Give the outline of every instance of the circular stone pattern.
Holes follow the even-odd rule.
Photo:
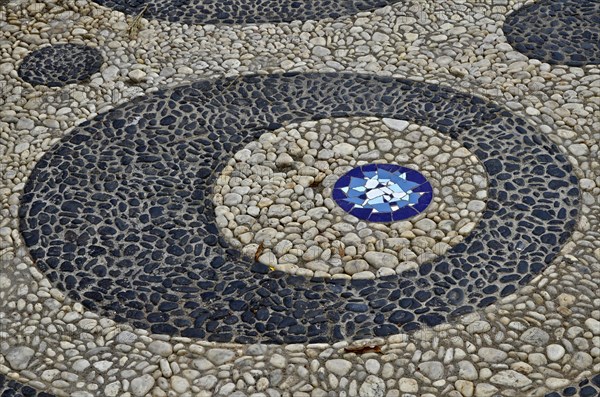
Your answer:
[[[487,181],[484,167],[472,153],[448,136],[430,128],[405,121],[372,117],[327,119],[291,124],[272,133],[265,133],[234,154],[217,179],[213,190],[217,225],[221,233],[233,246],[249,256],[258,256],[260,262],[287,273],[308,276],[361,279],[380,277],[412,269],[441,255],[468,235],[482,216],[487,196]],[[401,163],[412,169],[419,169],[430,182],[433,190],[433,200],[424,213],[408,220],[385,223],[368,222],[349,214],[334,202],[332,195],[334,185],[346,172],[374,161],[382,163]]]
[[[581,66],[600,63],[600,0],[541,0],[534,3],[526,5],[507,16],[503,30],[509,44],[517,50],[529,57],[551,64],[562,64],[572,66]]]
[[[38,268],[57,287],[90,309],[153,332],[220,341],[280,343],[328,342],[384,336],[437,324],[487,305],[516,290],[547,266],[570,236],[578,214],[579,190],[571,166],[558,149],[523,118],[485,100],[434,84],[375,76],[331,73],[267,75],[204,81],[159,91],[113,109],[79,125],[39,160],[24,188],[20,210],[22,236]],[[310,279],[271,270],[234,250],[218,233],[211,197],[212,185],[233,154],[264,133],[278,129],[285,123],[349,115],[388,117],[426,125],[451,136],[482,159],[489,178],[487,207],[479,224],[468,237],[444,255],[413,270],[373,280]]]
[[[74,44],[56,44],[34,51],[27,55],[19,67],[18,72],[19,76],[25,81],[33,85],[45,85],[51,87],[61,87],[73,83],[77,83],[85,80],[95,73],[99,72],[103,62],[103,57],[99,50],[84,45]]]
[[[338,180],[334,186],[332,196],[338,205],[347,212],[356,217],[371,222],[389,222],[407,219],[418,215],[426,209],[432,199],[432,186],[420,172],[394,164],[366,164],[352,169]]]
[[[203,0],[151,0],[147,1],[135,0],[93,0],[98,4],[132,15],[143,13],[144,17],[188,24],[233,24],[290,22],[296,20],[302,21],[329,18],[338,18],[342,16],[355,14],[360,12],[369,11],[395,3],[400,0],[360,0],[356,1],[344,0],[335,1],[325,0],[311,0],[307,1],[281,0],[276,1],[236,0],[223,1]]]

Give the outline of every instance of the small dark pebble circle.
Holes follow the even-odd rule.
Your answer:
[[[544,395],[544,397],[569,397],[573,396],[578,397],[600,397],[600,374],[595,374],[592,378],[584,379],[576,385],[570,386],[562,390],[562,392],[558,391],[551,392]]]
[[[339,17],[377,9],[395,3],[401,0],[339,0],[335,1],[327,0],[271,0],[267,1],[255,0],[229,0],[225,1],[207,0],[198,1],[164,0],[92,0],[99,4],[130,15],[137,15],[143,12],[145,18],[192,24],[233,24],[290,22],[296,20],[304,21]]]
[[[572,66],[581,66],[600,63],[600,0],[541,0],[534,3],[527,5],[508,15],[503,26],[503,30],[509,44],[518,51],[531,58],[552,64],[560,64]]]
[[[288,74],[203,81],[163,90],[129,102],[80,125],[40,159],[26,184],[20,207],[20,230],[37,266],[53,284],[90,309],[154,333],[172,334],[223,342],[312,343],[369,338],[411,331],[423,325],[433,326],[488,305],[524,286],[550,263],[571,234],[578,215],[579,199],[578,181],[562,152],[523,118],[486,100],[437,85],[408,80],[347,73],[309,74]],[[216,225],[211,186],[232,155],[262,134],[296,122],[348,116],[372,116],[402,119],[430,127],[454,138],[482,160],[489,174],[488,205],[478,225],[465,240],[421,268],[373,280],[309,279],[273,270],[229,247]]]
[[[45,85],[51,87],[61,87],[73,83],[78,83],[84,81],[95,73],[99,72],[104,61],[102,55],[99,50],[85,45],[67,43],[48,46],[34,51],[27,55],[18,68],[18,75],[25,81],[33,85]]]
[[[16,381],[8,379],[4,374],[0,374],[0,397],[55,397],[55,395],[44,392],[40,392],[30,386],[24,385]]]

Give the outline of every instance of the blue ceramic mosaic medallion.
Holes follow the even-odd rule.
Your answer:
[[[418,215],[427,208],[431,201],[433,194],[431,185],[420,172],[394,164],[368,164],[354,168],[337,180],[332,193],[333,198],[339,206],[347,212],[361,219],[373,222],[389,222],[403,220]]]

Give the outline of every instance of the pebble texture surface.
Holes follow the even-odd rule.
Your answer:
[[[0,397],[56,397],[52,394],[44,392],[40,392],[29,386],[20,383],[13,380],[7,379],[5,375],[0,374]]]
[[[21,232],[38,267],[54,284],[87,307],[159,334],[179,334],[213,341],[250,343],[258,340],[269,343],[322,342],[383,336],[439,324],[452,317],[484,307],[515,291],[544,269],[570,235],[578,212],[579,188],[571,167],[559,150],[534,130],[524,119],[492,103],[433,84],[364,75],[291,73],[282,75],[254,76],[193,83],[140,98],[81,125],[38,162],[21,198]],[[483,162],[489,177],[489,200],[482,220],[469,237],[440,258],[411,271],[377,280],[330,281],[286,275],[243,256],[218,235],[210,193],[212,184],[233,153],[250,141],[289,122],[349,115],[369,115],[409,120],[446,133],[474,152]]]
[[[187,1],[183,2],[175,0],[159,1],[93,0],[100,4],[131,15],[136,15],[143,12],[144,17],[189,24],[230,24],[287,22],[297,20],[303,21],[312,19],[335,18],[342,16],[355,14],[364,11],[368,11],[394,3],[399,0],[361,0],[357,1],[343,0],[339,1],[321,0],[298,1],[290,0],[271,1],[231,0],[225,2],[209,1]]]
[[[0,390],[11,395],[25,386],[61,397],[171,397],[324,397],[335,395],[354,397],[492,397],[542,396],[554,392],[575,395],[590,393],[591,383],[580,383],[600,373],[600,118],[600,71],[597,65],[574,67],[528,58],[508,44],[501,28],[507,15],[531,0],[454,0],[439,2],[412,0],[342,18],[262,25],[188,25],[130,16],[86,0],[36,1],[36,0],[0,1],[0,41],[0,181],[0,374],[17,382]],[[200,338],[159,334],[111,319],[96,309],[89,309],[70,297],[37,268],[19,230],[19,206],[24,187],[37,162],[76,126],[140,95],[152,95],[161,87],[251,73],[272,74],[287,71],[306,73],[342,71],[410,79],[452,87],[502,105],[527,121],[546,142],[554,142],[570,162],[579,181],[580,203],[575,230],[545,270],[494,304],[430,328],[369,339],[308,344],[245,344],[209,342]],[[417,159],[423,150],[440,152],[422,163],[410,162],[447,193],[436,194],[425,218],[435,222],[447,210],[457,227],[429,230],[434,225],[415,216],[415,226],[405,228],[421,240],[417,233],[458,232],[458,222],[476,223],[480,213],[462,207],[465,201],[445,202],[463,192],[481,193],[488,189],[487,183],[463,190],[459,177],[481,175],[474,163],[449,183],[441,183],[448,166],[466,147],[444,132],[413,142],[408,139],[413,131],[427,132],[425,124],[412,124],[405,128],[419,127],[402,138],[415,146],[399,155]],[[106,64],[84,84],[53,88],[24,82],[17,69],[29,52],[60,42],[84,43],[102,51]],[[346,251],[350,256],[369,246],[368,228],[358,223]],[[314,127],[292,122],[260,136],[298,130],[299,135],[308,136],[332,117],[313,121]],[[367,136],[355,145],[373,151],[390,145]],[[227,231],[215,213],[219,233],[233,245]],[[248,243],[243,251],[253,258],[259,244]],[[451,155],[447,162],[435,162],[440,153]],[[309,202],[322,207],[316,191]],[[226,207],[232,212],[243,207],[244,202]],[[261,139],[247,142],[233,157]],[[215,172],[218,180],[229,166]],[[358,115],[361,125],[370,117]],[[314,159],[318,170],[324,159]]]
[[[69,84],[83,82],[95,73],[99,72],[103,61],[103,57],[99,50],[84,45],[76,44],[55,44],[32,52],[27,55],[19,67],[18,72],[20,77],[27,82],[33,85],[45,85],[51,87],[61,87]]]
[[[487,196],[487,176],[482,163],[472,153],[448,136],[437,131],[402,120],[360,117],[327,119],[291,124],[260,137],[235,153],[218,177],[213,188],[216,220],[220,233],[234,246],[250,257],[259,252],[258,260],[278,270],[299,275],[359,279],[401,273],[441,255],[468,235],[482,216]],[[374,162],[397,162],[423,173],[433,187],[433,200],[422,214],[405,221],[386,224],[374,224],[350,215],[335,203],[331,190],[342,175],[356,165]]]
[[[531,58],[552,64],[561,64],[573,66],[580,66],[600,63],[600,0],[541,0],[524,6],[508,15],[503,26],[503,30],[507,40],[516,50]]]
[[[575,385],[567,387],[561,391],[552,392],[545,395],[544,397],[595,397],[600,396],[600,373],[589,379],[585,379]]]

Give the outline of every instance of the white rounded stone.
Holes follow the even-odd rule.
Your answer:
[[[332,148],[333,152],[340,156],[349,156],[353,154],[356,149],[354,145],[344,142],[332,146],[334,147]]]
[[[415,379],[402,377],[398,381],[398,386],[400,390],[401,391],[405,393],[417,393],[419,389],[419,387],[418,383]]]
[[[513,370],[502,370],[491,376],[490,381],[493,383],[508,387],[517,387],[517,388],[526,386],[532,383],[532,380],[526,376]]]
[[[350,361],[343,359],[333,359],[325,362],[326,369],[332,373],[341,377],[347,375],[352,367],[352,363]]]
[[[405,130],[409,125],[410,124],[408,121],[404,120],[400,120],[387,118],[383,118],[382,120],[385,125],[392,129],[400,132]]]
[[[365,363],[365,367],[368,373],[375,375],[377,375],[381,367],[381,365],[378,360],[372,359],[368,359]]]
[[[154,386],[156,380],[150,374],[146,374],[139,377],[133,379],[130,383],[130,390],[133,395],[137,397],[142,397],[147,395]]]
[[[235,353],[231,350],[218,348],[214,348],[208,350],[206,354],[206,358],[211,361],[215,365],[221,365],[230,361],[235,357]]]
[[[399,264],[399,260],[397,256],[389,253],[371,251],[364,254],[364,258],[368,264],[378,269],[383,267],[394,268]]]
[[[549,360],[552,361],[557,361],[561,359],[564,355],[566,351],[565,348],[561,345],[555,344],[551,344],[546,347],[546,354]]]
[[[442,379],[445,373],[445,369],[443,363],[436,361],[429,361],[418,364],[418,370],[424,374],[428,379],[434,381]]]
[[[362,397],[382,397],[385,395],[386,387],[384,381],[380,378],[373,375],[368,375],[365,380],[362,384],[359,390],[359,395]]]
[[[16,347],[9,348],[4,355],[4,358],[7,360],[10,367],[15,370],[22,370],[27,369],[30,361],[35,354],[34,350],[27,346],[14,346]]]
[[[171,354],[173,353],[173,348],[171,344],[167,342],[163,341],[155,340],[157,341],[152,341],[148,346],[148,350],[153,353],[159,355],[163,357],[167,357]]]

